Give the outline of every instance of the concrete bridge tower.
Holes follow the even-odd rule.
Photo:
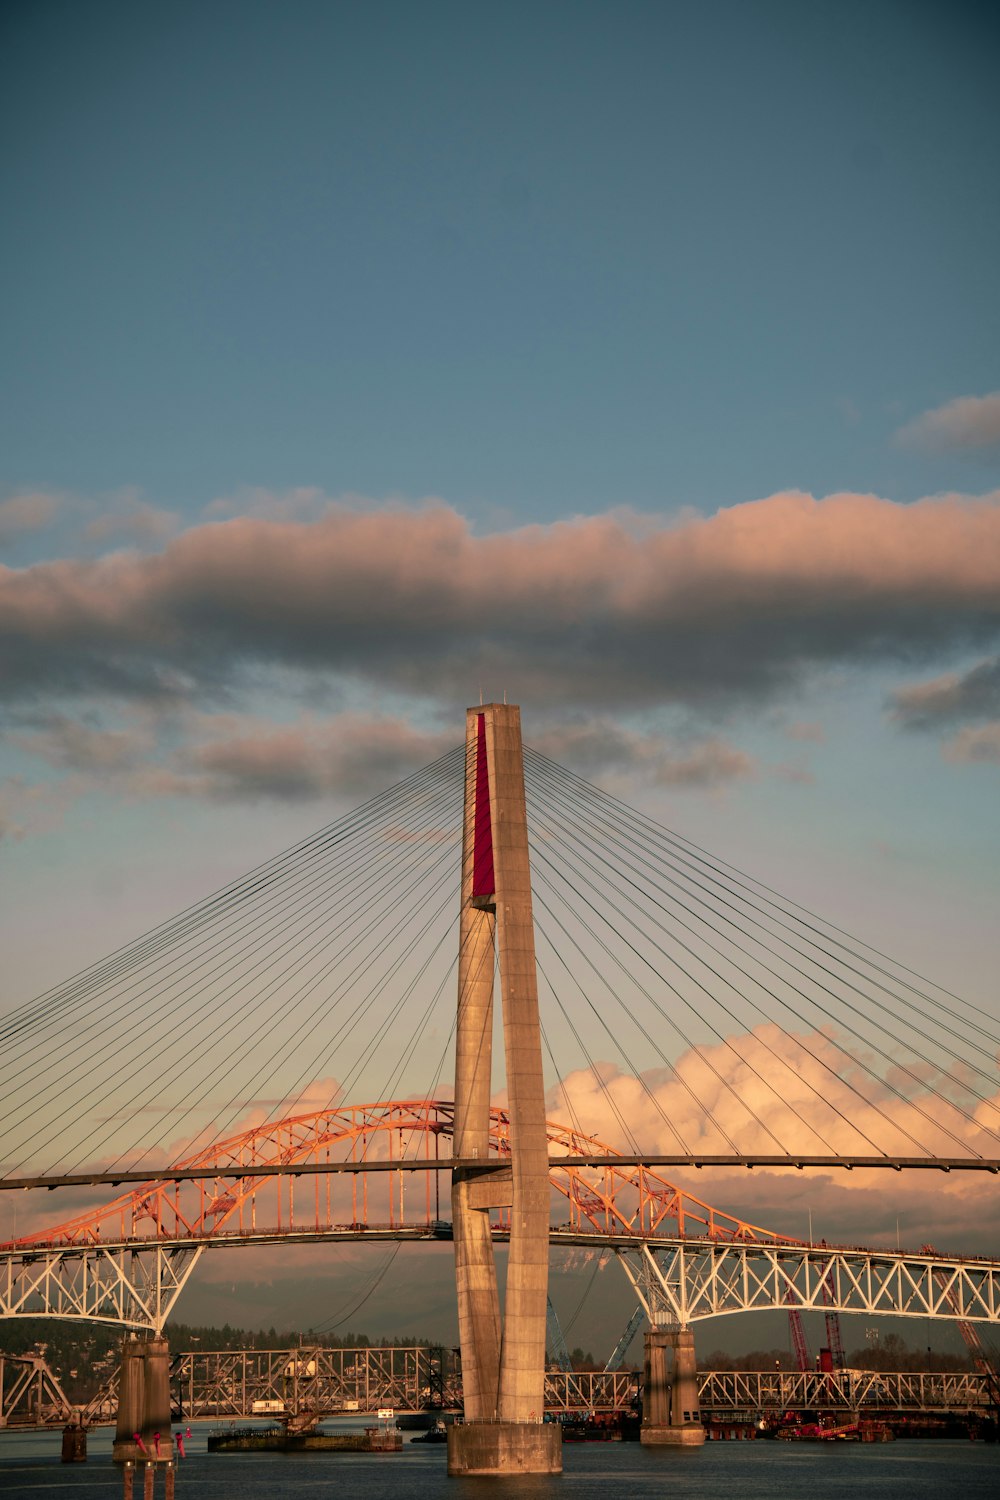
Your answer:
[[[549,1473],[562,1471],[561,1436],[558,1425],[543,1425],[550,1190],[519,708],[504,704],[490,704],[468,710],[456,1065],[454,1152],[459,1158],[481,1158],[484,1166],[455,1169],[452,1191],[459,1325],[462,1354],[465,1425],[448,1428],[449,1474]],[[499,970],[511,1144],[510,1165],[488,1164],[492,1062],[494,974]],[[511,1207],[504,1317],[501,1321],[496,1267],[490,1231],[490,1208]]]

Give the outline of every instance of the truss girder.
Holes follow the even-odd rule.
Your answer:
[[[22,1316],[84,1319],[139,1330],[161,1331],[205,1247],[197,1245],[182,1247],[149,1246],[141,1252],[127,1246],[94,1247],[84,1250],[51,1250],[26,1254],[9,1254],[0,1259],[0,1318]]]
[[[456,1364],[449,1360],[443,1371],[438,1363],[442,1355],[425,1347],[335,1349],[302,1347],[276,1351],[250,1350],[184,1352],[175,1358],[171,1376],[172,1392],[185,1417],[237,1418],[263,1414],[264,1406],[274,1414],[331,1413],[353,1410],[369,1413],[388,1407],[400,1412],[426,1409],[437,1400],[450,1407],[461,1403],[461,1376]],[[545,1403],[548,1410],[570,1412],[626,1410],[636,1395],[636,1375],[630,1372],[552,1371],[545,1372]]]
[[[879,1409],[892,1411],[939,1412],[986,1409],[990,1406],[989,1377],[967,1372],[931,1373],[840,1370],[829,1373],[809,1372],[704,1372],[698,1376],[700,1405],[703,1412],[726,1413],[739,1411],[753,1413],[768,1410]]]
[[[653,1327],[681,1325],[729,1313],[797,1308],[990,1323],[1000,1322],[1000,1262],[852,1249],[792,1249],[784,1244],[700,1244],[676,1241],[670,1244],[613,1247]]]
[[[171,1374],[172,1391],[186,1417],[242,1417],[261,1413],[262,1406],[274,1413],[332,1413],[353,1410],[369,1412],[384,1408],[405,1411],[425,1409],[439,1391],[451,1405],[460,1400],[460,1384],[453,1370],[440,1371],[438,1353],[423,1346],[345,1349],[299,1347],[283,1350],[188,1351],[176,1357]]]
[[[44,1425],[72,1420],[76,1412],[44,1358],[37,1355],[17,1356],[0,1353],[0,1429],[9,1425]]]

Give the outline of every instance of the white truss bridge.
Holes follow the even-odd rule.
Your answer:
[[[551,1246],[579,1246],[613,1253],[633,1287],[652,1327],[691,1324],[727,1314],[796,1308],[987,1324],[1000,1323],[1000,1260],[764,1241],[745,1243],[658,1236],[640,1237],[552,1228]],[[85,1319],[137,1330],[161,1331],[202,1254],[211,1247],[295,1241],[393,1240],[427,1244],[448,1237],[449,1226],[440,1224],[433,1229],[392,1226],[332,1226],[315,1230],[235,1232],[198,1241],[129,1239],[120,1243],[0,1249],[0,1315]]]
[[[1000,1322],[1000,1260],[853,1248],[794,1246],[784,1243],[723,1244],[674,1240],[636,1246],[617,1243],[612,1246],[653,1327],[685,1325],[725,1314],[764,1310],[813,1309],[927,1319],[990,1323]]]

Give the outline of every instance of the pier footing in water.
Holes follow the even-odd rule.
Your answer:
[[[562,1469],[562,1439],[559,1424],[476,1422],[468,1424],[448,1426],[448,1475],[506,1475],[520,1473],[560,1473]]]
[[[705,1441],[705,1431],[703,1427],[699,1425],[674,1426],[670,1425],[660,1426],[643,1425],[640,1431],[640,1442],[644,1445],[685,1446],[701,1446]]]

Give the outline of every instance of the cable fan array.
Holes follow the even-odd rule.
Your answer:
[[[1000,1022],[927,981],[536,752],[525,750],[540,987],[547,996],[546,1046],[564,1059],[576,1052],[576,1087],[563,1086],[561,1105],[571,1116],[585,1101],[589,1127],[628,1151],[996,1157],[1000,1138]]]
[[[4,1100],[0,1154],[5,1170],[72,1171],[84,1163],[137,1168],[173,1160],[251,1120],[260,1122],[350,1098],[358,1086],[387,1098],[408,1081],[431,1015],[446,987],[452,1014],[457,945],[464,751],[460,746],[409,778],[12,1014],[0,1024],[0,1095]],[[447,1044],[439,1045],[439,1072]]]
[[[998,1019],[939,988],[540,754],[526,747],[525,764],[542,1030],[552,1118],[629,1152],[994,1157],[1000,1144]],[[399,784],[0,1021],[1,1159],[7,1176],[165,1165],[241,1127],[335,1104],[450,1094],[457,977],[463,792],[471,768],[461,745]],[[501,1088],[502,1051],[496,1049],[496,1087]]]

